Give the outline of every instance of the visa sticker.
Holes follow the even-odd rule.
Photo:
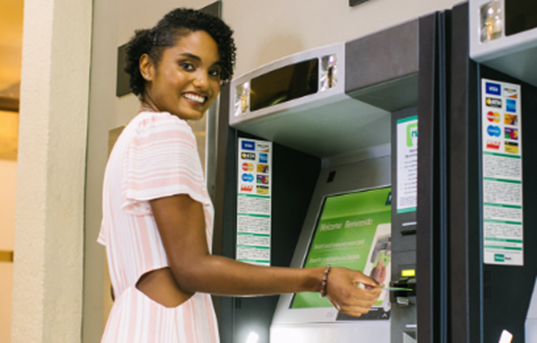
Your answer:
[[[255,142],[251,141],[249,141],[243,140],[241,146],[242,150],[248,150],[255,151]]]
[[[497,83],[490,82],[486,82],[486,93],[488,94],[500,96],[501,94],[501,85]]]

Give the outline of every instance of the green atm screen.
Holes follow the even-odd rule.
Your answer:
[[[307,268],[323,266],[330,264],[334,267],[340,266],[358,270],[377,279],[380,283],[389,284],[390,272],[391,240],[391,187],[382,188],[326,197],[317,223],[313,239],[310,245],[304,267]],[[326,298],[320,298],[319,293],[297,293],[294,297],[291,308],[309,308],[328,307],[332,306]],[[383,300],[379,300],[374,306],[383,306]]]

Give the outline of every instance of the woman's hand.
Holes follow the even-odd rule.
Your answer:
[[[379,297],[382,291],[378,286],[377,282],[361,273],[361,272],[339,267],[333,267],[330,272],[327,283],[327,298],[339,312],[349,315],[357,317],[367,313]],[[372,289],[368,290],[358,286],[359,283]]]

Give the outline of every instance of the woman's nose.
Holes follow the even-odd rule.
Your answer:
[[[199,89],[204,91],[208,89],[209,82],[208,81],[208,76],[206,72],[204,71],[197,72],[194,80],[193,83],[195,87]]]

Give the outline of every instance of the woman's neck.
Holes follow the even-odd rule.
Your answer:
[[[144,101],[142,101],[141,104],[140,108],[140,112],[160,112],[156,106],[150,102]]]

